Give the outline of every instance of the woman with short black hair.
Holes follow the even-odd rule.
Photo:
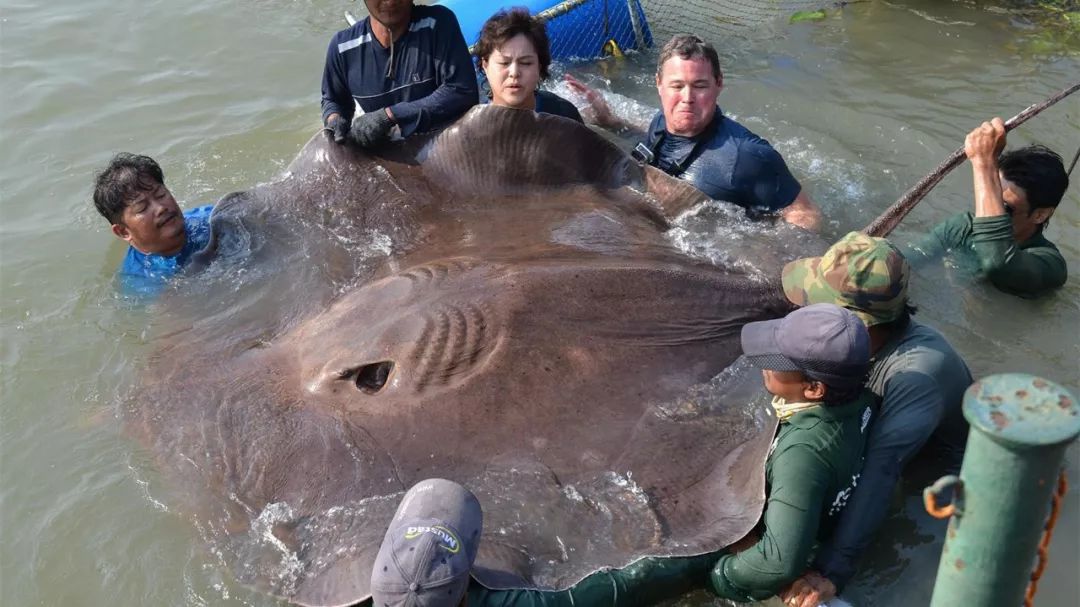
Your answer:
[[[480,63],[479,67],[486,77],[491,88],[491,104],[551,114],[583,122],[578,110],[573,104],[553,93],[539,90],[539,83],[548,77],[551,60],[550,48],[545,24],[522,7],[508,10],[500,10],[485,22],[474,52]]]

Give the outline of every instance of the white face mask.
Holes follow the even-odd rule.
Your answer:
[[[782,422],[786,421],[796,414],[802,411],[808,410],[821,405],[822,401],[806,402],[788,402],[782,397],[778,396],[774,396],[771,403],[779,420]]]

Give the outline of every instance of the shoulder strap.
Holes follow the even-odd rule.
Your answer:
[[[682,158],[670,163],[671,171],[664,171],[675,177],[680,177],[701,153],[706,143],[712,140],[719,123],[724,117],[718,113],[708,127],[700,135],[688,154]],[[647,135],[646,141],[638,144],[632,152],[634,158],[651,165],[656,166],[656,153],[664,138],[667,134],[665,120],[661,114],[656,126]]]

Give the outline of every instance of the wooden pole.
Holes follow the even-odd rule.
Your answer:
[[[963,146],[954,152],[928,175],[918,182],[876,219],[862,230],[866,234],[877,237],[887,237],[901,221],[950,171],[961,164],[966,158]],[[1057,93],[1041,103],[1030,106],[1006,122],[1004,129],[1008,132],[1079,89],[1080,81]]]

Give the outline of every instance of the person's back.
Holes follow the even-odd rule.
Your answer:
[[[908,395],[910,400],[923,404],[923,414],[916,414],[906,407],[910,421],[926,428],[921,434],[930,435],[942,446],[953,449],[962,449],[966,439],[968,428],[960,407],[964,393],[973,381],[970,371],[962,358],[940,332],[931,327],[909,319],[907,327],[899,331],[898,335],[874,354],[866,387],[880,399],[890,394],[895,400],[901,393]],[[893,413],[883,408],[878,415],[878,420]]]
[[[113,234],[130,245],[117,274],[121,289],[125,294],[154,295],[162,289],[167,281],[183,269],[193,254],[206,246],[210,236],[211,204],[183,212],[166,186],[161,168],[151,157],[122,153],[115,156],[107,167],[95,177],[94,204],[100,214],[110,222]]]

